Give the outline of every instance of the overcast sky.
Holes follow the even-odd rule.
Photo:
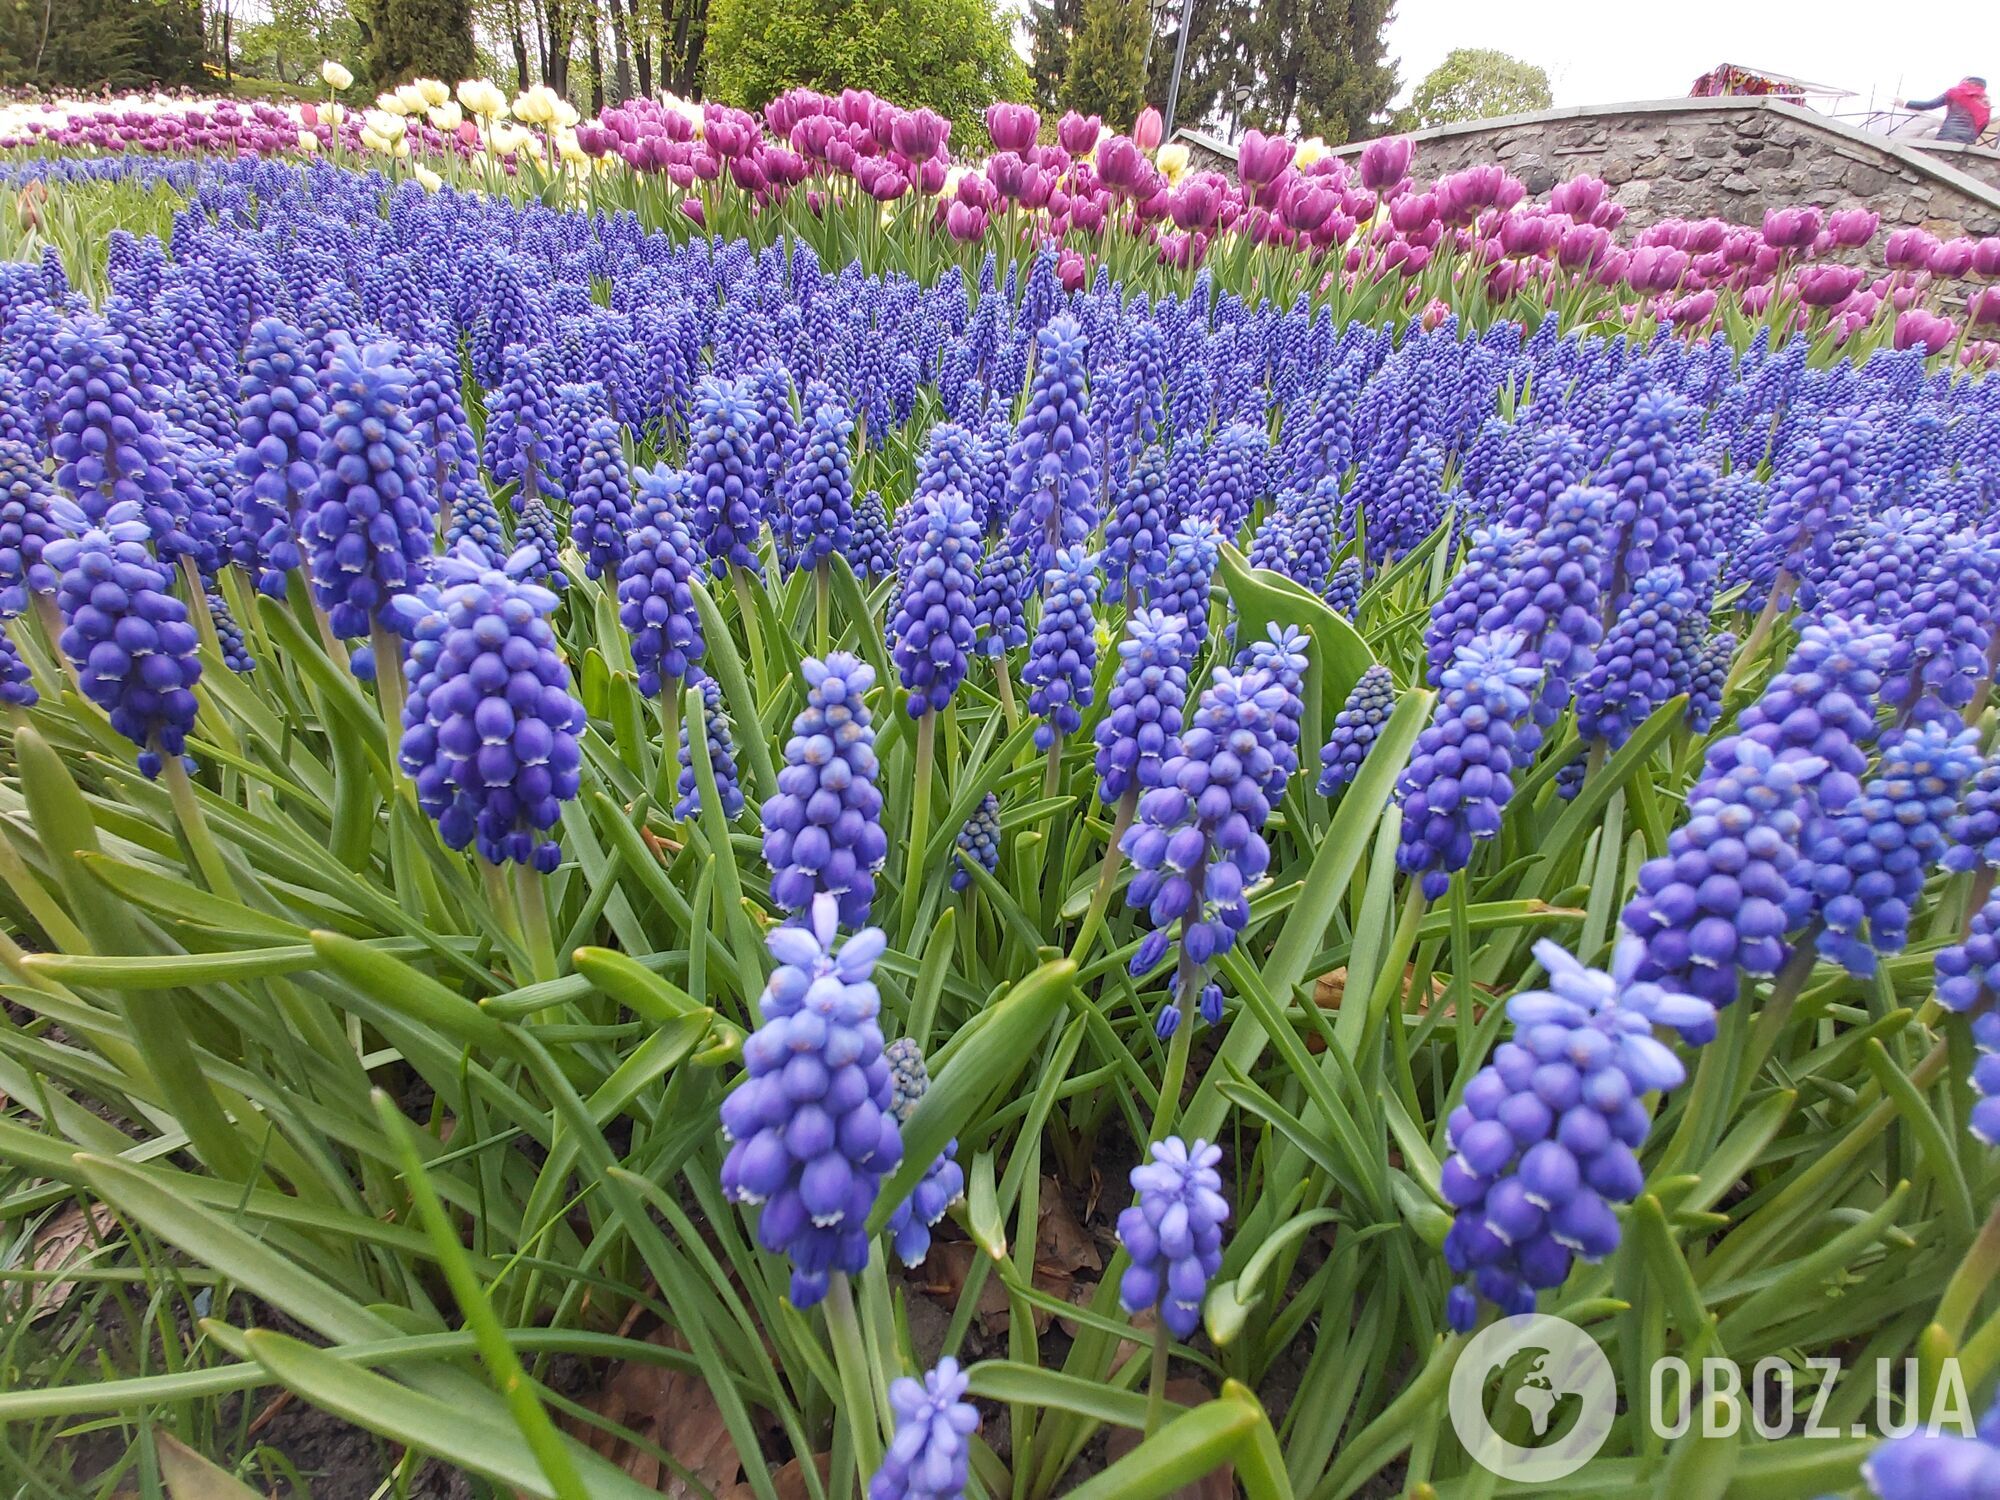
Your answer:
[[[1741,0],[1731,4],[1588,0],[1400,0],[1388,33],[1390,55],[1399,58],[1400,98],[1454,47],[1493,47],[1545,68],[1558,106],[1683,96],[1697,77],[1721,61],[1763,68],[1854,91],[1859,98],[1842,107],[1858,109],[1899,96],[1932,98],[1967,73],[1979,73],[2000,96],[2000,5],[1990,0],[1950,0],[1893,6],[1850,0]],[[1909,17],[1900,27],[1887,18],[1899,14]]]

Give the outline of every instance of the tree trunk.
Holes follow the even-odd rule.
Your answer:
[[[651,41],[649,37],[642,35],[637,40],[636,54],[639,94],[649,98],[653,95]]]
[[[519,0],[511,0],[509,10],[510,36],[517,72],[515,91],[519,93],[528,87],[530,79],[528,50]]]
[[[614,72],[611,91],[613,103],[622,103],[632,95],[632,69],[629,30],[623,0],[608,0],[611,16],[612,35],[614,48]]]
[[[600,113],[604,106],[603,72],[600,35],[601,29],[599,18],[594,9],[588,18],[587,53],[591,74],[590,112],[593,116]]]

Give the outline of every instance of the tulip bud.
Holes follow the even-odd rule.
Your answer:
[[[1160,112],[1149,104],[1141,110],[1134,123],[1132,138],[1142,150],[1151,151],[1160,146],[1163,138],[1163,122]]]

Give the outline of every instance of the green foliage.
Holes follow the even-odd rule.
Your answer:
[[[1494,49],[1462,48],[1453,50],[1417,86],[1399,122],[1405,128],[1431,128],[1468,120],[1493,118],[1547,109],[1553,100],[1546,70]]]
[[[474,63],[470,0],[354,0],[354,18],[359,28],[364,77],[377,89],[387,89],[415,77],[429,77],[451,82],[472,75]]]
[[[1385,58],[1383,34],[1391,8],[1387,0],[1194,0],[1176,124],[1235,123],[1277,133],[1318,134],[1333,144],[1371,134],[1371,122],[1385,109],[1396,84],[1394,65]],[[1165,100],[1178,34],[1172,26],[1154,44],[1148,81],[1148,97]]]
[[[1012,45],[1007,23],[986,0],[890,0],[882,5],[863,0],[714,0],[708,11],[707,87],[710,97],[754,109],[790,87],[868,88],[907,107],[926,106],[972,128],[988,102],[1025,97],[1028,81]]]
[[[1073,39],[1082,19],[1083,0],[1029,0],[1027,21],[1030,49],[1028,72],[1034,100],[1045,113],[1059,110],[1065,105],[1065,88]]]
[[[310,85],[315,94],[325,94],[316,72],[322,59],[350,60],[359,56],[360,34],[353,13],[343,0],[270,0],[266,19],[237,27],[234,34],[236,70],[241,73]]]
[[[1133,120],[1145,101],[1145,74],[1149,0],[1082,0],[1082,26],[1069,52],[1062,104],[1085,114],[1095,114],[1121,128]]]
[[[106,85],[118,90],[146,86],[202,86],[205,82],[200,9],[194,0],[0,0],[0,86],[91,89]]]

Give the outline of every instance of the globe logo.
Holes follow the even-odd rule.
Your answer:
[[[1610,1362],[1589,1334],[1560,1318],[1527,1313],[1498,1320],[1468,1341],[1452,1371],[1447,1404],[1454,1431],[1472,1459],[1503,1480],[1530,1484],[1550,1483],[1572,1474],[1598,1452],[1609,1434],[1617,1409],[1616,1381]],[[1488,1395],[1497,1390],[1490,1413]],[[1532,1441],[1515,1441],[1503,1431]]]

